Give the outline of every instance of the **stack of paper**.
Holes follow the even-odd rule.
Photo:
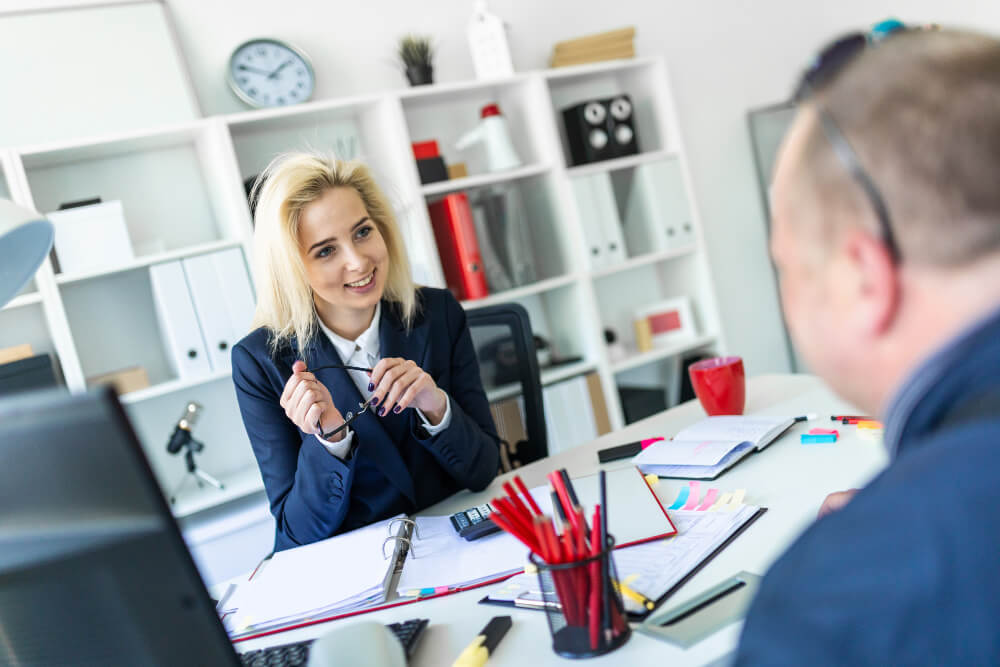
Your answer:
[[[782,417],[717,416],[707,418],[680,432],[673,439],[657,442],[643,450],[633,461],[645,474],[655,474],[662,477],[713,479],[750,453],[764,448],[794,423],[794,418]]]

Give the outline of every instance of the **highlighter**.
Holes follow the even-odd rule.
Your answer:
[[[467,646],[453,663],[452,667],[480,667],[485,664],[491,654],[512,625],[512,616],[496,616],[486,625],[478,636]]]

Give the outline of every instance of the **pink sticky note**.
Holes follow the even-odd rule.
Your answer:
[[[707,491],[704,501],[696,508],[696,511],[707,511],[715,502],[718,495],[718,489],[712,488]]]
[[[655,437],[652,438],[641,440],[641,448],[644,449],[657,442],[665,440],[665,437]]]
[[[808,432],[811,435],[832,435],[839,436],[839,431],[832,429],[814,428]]]
[[[685,510],[693,510],[698,504],[700,496],[700,482],[695,480],[689,482],[690,492],[688,502],[680,509]]]

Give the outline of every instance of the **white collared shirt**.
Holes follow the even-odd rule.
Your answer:
[[[331,330],[319,319],[319,326],[335,348],[343,364],[369,368],[373,368],[380,358],[380,349],[379,330],[381,311],[381,301],[376,306],[372,321],[369,326],[354,342],[338,335]],[[344,458],[350,450],[353,439],[353,431],[348,427],[345,437],[337,442],[329,442],[316,435],[318,439],[330,453],[339,458]],[[432,425],[420,409],[414,408],[423,422],[425,430],[432,436],[447,428],[451,420],[450,398],[445,392],[446,404],[445,414],[438,425]],[[365,401],[369,399],[373,392],[368,390],[370,379],[367,373],[361,371],[349,370],[347,372]],[[356,411],[358,406],[336,406],[344,415],[348,410]],[[370,408],[373,413],[376,408]]]

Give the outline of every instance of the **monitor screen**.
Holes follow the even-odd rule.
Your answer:
[[[59,390],[21,394],[0,402],[0,664],[24,666],[63,664],[82,665],[238,665],[238,660],[124,412],[110,389],[102,389],[75,396]]]

